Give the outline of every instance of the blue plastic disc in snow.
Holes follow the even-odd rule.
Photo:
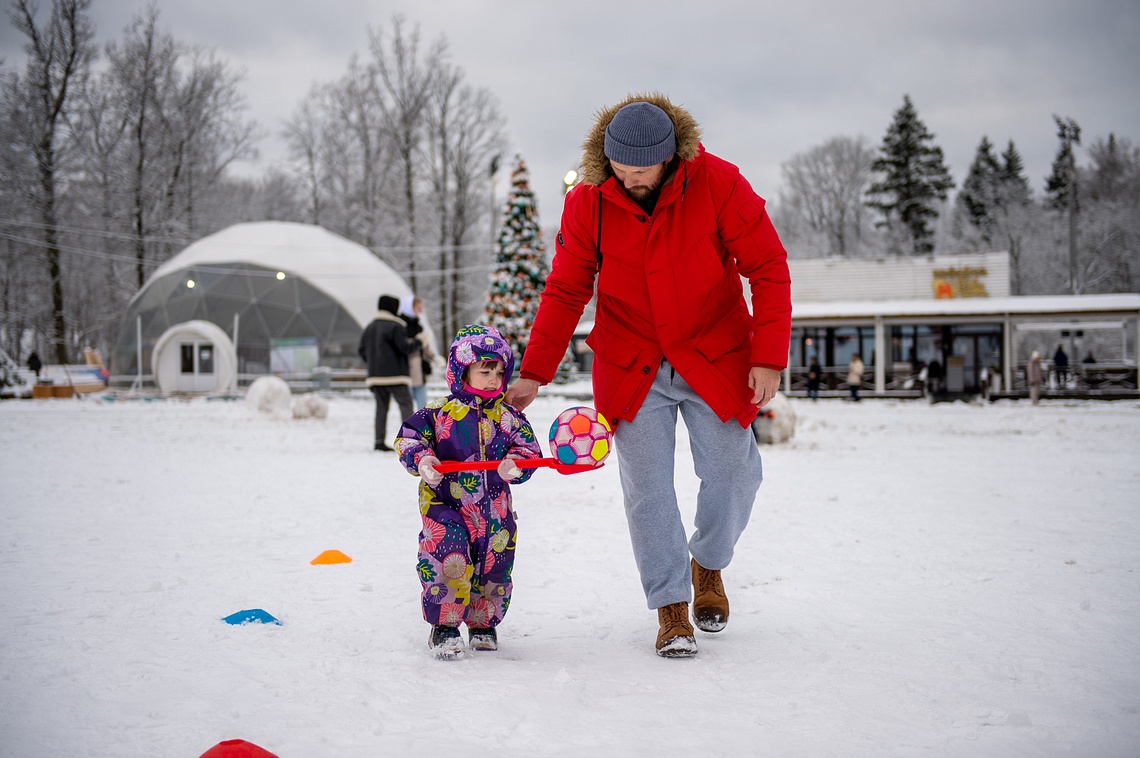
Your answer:
[[[240,625],[250,623],[269,623],[281,625],[281,622],[276,618],[262,609],[257,608],[253,609],[242,610],[221,619],[230,625]]]

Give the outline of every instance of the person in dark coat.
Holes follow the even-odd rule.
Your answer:
[[[386,441],[386,427],[389,404],[392,399],[396,400],[402,419],[408,418],[414,411],[410,385],[408,356],[420,346],[417,340],[408,336],[405,322],[397,316],[400,301],[391,295],[381,295],[378,302],[379,311],[373,321],[366,327],[361,336],[358,352],[367,365],[368,375],[366,383],[376,400],[374,440],[374,449],[378,451],[394,451]]]
[[[808,368],[808,376],[807,387],[808,397],[814,401],[818,400],[821,383],[822,374],[822,370],[817,357],[813,357],[811,363]]]
[[[944,373],[942,363],[935,357],[930,363],[928,367],[928,386],[931,394],[936,395],[940,394],[942,390],[942,381]]]
[[[1058,388],[1063,389],[1067,384],[1069,369],[1069,360],[1061,345],[1059,345],[1053,356],[1053,364],[1056,375]]]
[[[32,350],[27,360],[28,369],[34,372],[37,378],[39,377],[42,366],[41,360],[36,352]]]

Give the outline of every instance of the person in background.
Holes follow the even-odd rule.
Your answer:
[[[450,349],[447,373],[450,395],[413,413],[403,424],[395,444],[402,463],[409,472],[421,476],[419,499],[422,524],[417,568],[422,587],[421,604],[424,619],[433,626],[428,645],[439,659],[455,659],[466,651],[459,627],[467,624],[470,645],[473,650],[494,651],[498,645],[496,629],[510,606],[516,538],[516,524],[509,483],[525,483],[534,471],[520,469],[515,461],[541,457],[542,451],[525,416],[505,403],[502,396],[515,367],[511,348],[495,328],[470,324],[459,331]],[[442,474],[436,468],[443,461],[479,461],[502,460],[495,470]]]
[[[850,392],[852,400],[856,402],[860,401],[859,392],[863,380],[864,364],[859,353],[854,353],[849,363],[846,382]]]
[[[1030,394],[1030,398],[1033,405],[1037,405],[1039,401],[1041,387],[1044,380],[1044,373],[1041,361],[1041,356],[1039,352],[1035,350],[1031,354],[1026,366],[1026,379],[1029,386]]]
[[[428,336],[420,320],[424,307],[422,299],[413,295],[401,299],[397,315],[405,321],[409,337],[414,338],[418,341],[418,346],[408,357],[410,384],[415,410],[422,408],[427,404],[426,378],[432,372],[432,365],[436,357],[430,346]]]
[[[822,373],[822,369],[818,360],[818,356],[814,356],[808,368],[808,374],[807,389],[808,397],[814,401],[818,400],[821,383]]]
[[[28,357],[27,364],[28,369],[34,372],[37,378],[39,377],[43,365],[41,360],[36,351],[33,350]]]
[[[367,365],[368,376],[365,382],[375,397],[374,450],[388,452],[394,450],[386,441],[386,425],[389,405],[392,398],[396,400],[402,419],[406,418],[414,412],[407,356],[421,344],[416,339],[408,337],[406,323],[396,315],[399,308],[399,299],[389,295],[381,295],[378,301],[378,313],[361,334],[358,352]]]
[[[1064,389],[1067,384],[1069,372],[1069,360],[1067,354],[1064,352],[1062,344],[1058,346],[1053,356],[1053,365],[1056,377],[1057,385],[1058,389]]]
[[[593,350],[592,378],[595,406],[615,427],[614,443],[633,551],[648,607],[657,611],[656,653],[663,657],[691,657],[698,651],[690,616],[701,631],[720,632],[729,620],[729,604],[720,572],[731,563],[736,544],[748,523],[762,477],[761,460],[750,424],[776,393],[789,353],[791,305],[787,256],[761,199],[735,166],[705,150],[694,117],[662,95],[635,95],[598,112],[582,149],[582,181],[567,193],[554,257],[522,360],[521,377],[507,392],[507,402],[524,410],[536,397],[540,386],[552,382],[586,306],[597,291],[594,326],[586,342]],[[680,511],[673,477],[678,413],[687,427],[694,469],[701,482],[696,504],[695,530],[689,539]],[[742,277],[750,283],[752,313],[744,300]]]
[[[928,380],[931,395],[939,395],[942,391],[942,383],[944,372],[942,364],[936,356],[930,363],[927,369]]]

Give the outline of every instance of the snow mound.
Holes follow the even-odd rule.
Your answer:
[[[791,402],[783,393],[777,393],[773,398],[762,410],[752,425],[754,436],[759,444],[778,444],[788,441],[794,436],[796,423],[796,414]]]
[[[308,418],[325,419],[328,414],[328,402],[322,397],[314,393],[310,393],[299,396],[293,403],[292,408],[292,414],[294,419],[304,419]]]
[[[246,402],[248,406],[262,412],[277,415],[287,415],[290,411],[292,393],[287,383],[279,377],[273,376],[260,376],[250,386],[246,395]]]

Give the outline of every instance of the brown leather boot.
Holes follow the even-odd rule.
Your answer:
[[[729,603],[721,579],[720,571],[705,569],[692,558],[691,563],[692,579],[694,590],[693,617],[696,626],[703,631],[713,633],[723,630],[727,624],[729,613]]]
[[[687,602],[677,602],[658,609],[660,627],[656,643],[657,655],[664,657],[690,657],[696,655],[697,649],[693,628],[689,622],[689,610]]]

